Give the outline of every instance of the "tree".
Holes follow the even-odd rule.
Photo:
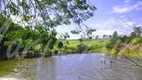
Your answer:
[[[68,25],[72,23],[72,22],[76,24],[80,27],[85,24],[82,23],[94,15],[94,11],[96,10],[96,7],[87,2],[87,0],[0,0],[0,8],[1,6],[0,14],[0,18],[3,18],[1,19],[0,20],[0,26],[4,24],[7,20],[8,19],[12,17],[10,16],[14,16],[19,18],[19,22],[25,23],[29,25],[27,26],[22,26],[26,28],[23,28],[22,27],[17,24],[18,25],[7,23],[6,24],[7,25],[11,25],[11,26],[15,27],[15,28],[9,28],[12,30],[8,30],[12,32],[8,32],[10,33],[5,36],[9,40],[5,43],[8,44],[9,44],[12,39],[13,41],[13,38],[19,38],[24,41],[24,44],[21,44],[23,45],[19,47],[25,46],[25,43],[27,43],[27,41],[31,41],[31,42],[37,39],[40,39],[39,45],[40,43],[42,46],[42,50],[47,46],[51,49],[53,48],[57,40],[56,35],[57,37],[57,31],[56,33],[55,27],[59,26],[60,25]],[[66,34],[65,38],[67,38],[70,36]],[[45,45],[49,42],[50,42],[50,45]],[[16,25],[18,28],[22,28],[21,29],[17,29],[16,28]],[[13,23],[17,21],[15,21],[13,20]],[[89,33],[91,33],[90,31]]]
[[[83,42],[83,38],[79,38],[79,42],[83,43],[81,42]]]
[[[134,31],[136,34],[136,36],[141,37],[142,29],[141,25],[140,27],[134,27]]]
[[[0,2],[1,6],[0,4],[1,9],[0,14],[8,18],[10,15],[19,16],[20,16],[22,22],[26,22],[33,26],[31,23],[33,21],[35,26],[35,18],[38,19],[40,18],[40,24],[46,25],[49,29],[52,28],[57,27],[55,26],[66,24],[70,24],[72,22],[79,24],[91,17],[92,17],[94,13],[93,13],[96,9],[96,7],[91,5],[87,3],[87,0],[1,0]]]
[[[97,39],[100,37],[97,35],[96,38]]]
[[[131,32],[130,37],[136,37],[136,35],[137,37],[136,32]]]
[[[94,35],[93,34],[94,31],[95,33],[96,29],[89,28],[87,27],[84,33],[82,30],[75,29],[77,30],[72,30],[71,33],[75,35],[81,35],[81,37],[79,40],[80,41],[82,42],[84,39],[89,39],[89,40],[93,39]],[[81,33],[82,33],[83,34],[81,34]],[[81,39],[82,40],[80,40],[80,39]]]
[[[63,42],[60,41],[57,46],[59,47],[57,48],[62,48],[63,46]]]
[[[109,35],[109,38],[112,38],[112,35]]]
[[[9,42],[9,38],[8,38],[5,36],[13,32],[18,30],[22,30],[23,28],[17,24],[14,23],[11,19],[7,19],[6,17],[0,15],[0,53],[1,51],[0,55],[1,55],[5,58],[3,59],[7,59],[6,54],[7,46],[4,45]],[[15,37],[16,36],[11,36],[14,37]],[[14,38],[14,39],[15,39],[16,38]]]
[[[103,35],[103,38],[106,38],[106,35]]]
[[[10,0],[1,0],[0,3],[1,4],[0,7],[2,8],[0,12],[0,14],[8,18],[12,15],[14,16],[18,16],[20,19],[21,17],[20,22],[23,22],[29,24],[29,26],[34,27],[38,25],[42,25],[46,27],[47,27],[48,30],[51,31],[56,27],[60,25],[68,25],[72,23],[72,22],[76,24],[80,27],[84,25],[85,26],[87,27],[83,22],[90,18],[94,15],[94,11],[96,10],[96,7],[87,2],[87,0],[14,0],[16,1]],[[92,31],[94,30],[90,30],[89,33]],[[86,33],[88,33],[87,31]]]
[[[112,37],[113,39],[114,37],[114,39],[118,37],[118,35],[117,31],[114,31]]]
[[[88,39],[92,39],[94,35],[93,34],[94,31],[95,33],[96,29],[88,29],[86,30]]]
[[[39,26],[35,26],[37,27],[35,28],[39,35],[39,38],[41,42],[42,46],[42,51],[44,47],[45,49],[46,45],[48,45],[49,48],[52,49],[54,46],[57,40],[56,36],[57,34],[57,32],[55,30],[49,31],[47,28],[40,25]],[[49,44],[47,44],[47,43],[48,43]]]
[[[77,44],[78,52],[83,53],[84,52],[88,52],[90,49],[86,44],[82,43],[78,45]]]

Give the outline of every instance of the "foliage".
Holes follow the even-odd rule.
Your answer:
[[[109,35],[109,38],[112,38],[112,35]]]
[[[130,42],[132,38],[128,36],[125,35],[117,39],[121,39],[119,40],[123,43],[130,43]]]
[[[106,35],[103,35],[103,38],[106,38]]]
[[[20,48],[23,48],[28,45],[26,44],[33,43],[38,39],[40,41],[33,46],[40,45],[41,50],[45,52],[46,52],[43,48],[51,49],[47,51],[48,52],[53,49],[54,45],[56,44],[57,40],[56,36],[57,34],[56,30],[54,29],[56,26],[63,25],[63,24],[68,25],[72,23],[70,22],[73,22],[78,25],[82,24],[82,23],[93,16],[94,12],[96,9],[96,7],[91,5],[85,0],[14,0],[0,0],[0,4],[1,9],[0,14],[0,28],[3,24],[6,28],[7,27],[8,31],[7,30],[6,35],[1,35],[5,38],[1,37],[5,46],[9,46],[12,41],[15,40],[14,44],[17,46],[18,44],[18,40],[22,41]],[[25,23],[29,25],[27,26],[23,26],[21,27],[20,25],[13,23],[17,21],[11,20],[13,21],[12,24],[8,23],[4,23],[12,16],[14,16],[19,18],[19,22]],[[65,40],[67,38],[69,38],[69,36],[70,35],[66,34],[64,36]],[[9,27],[6,26],[9,25],[10,25],[10,29]],[[4,46],[3,44],[2,47]]]
[[[63,47],[63,43],[61,42],[58,43],[58,48],[62,48]]]
[[[77,44],[78,52],[83,53],[84,52],[88,52],[90,50],[88,46],[85,44],[82,43],[78,45]]]
[[[117,48],[122,46],[122,44],[127,44],[131,42],[131,37],[124,36],[122,37],[114,38],[109,41],[110,42],[106,44],[106,48],[109,49]]]
[[[16,50],[15,49],[15,47],[19,46],[19,50],[17,51],[23,51],[24,48],[28,48],[28,51],[31,51],[32,49],[32,53],[37,53],[37,51],[39,55],[40,52],[38,51],[42,51],[43,53],[44,49],[43,48],[49,47],[47,48],[52,49],[54,46],[57,40],[56,35],[57,34],[55,30],[50,30],[43,26],[39,25],[40,26],[35,26],[35,28],[31,29],[30,26],[21,27],[21,26],[12,22],[10,26],[9,24],[9,28],[7,28],[7,25],[3,25],[5,22],[2,23],[2,20],[1,22],[2,27],[1,25],[0,27],[2,30],[0,35],[1,41],[0,48],[1,46],[0,52],[1,50],[2,54],[6,54],[6,51],[8,46],[12,46],[12,51]],[[38,49],[34,46],[39,46]],[[5,34],[2,33],[5,32],[6,29],[7,30]],[[49,52],[48,54],[50,53],[49,50],[45,52]],[[6,17],[5,20],[6,22]],[[12,43],[13,45],[10,44]],[[4,18],[3,16],[2,18]],[[37,41],[39,42],[36,42]]]
[[[0,3],[1,4],[0,7],[2,7],[0,14],[6,17],[9,17],[11,15],[19,16],[23,19],[20,19],[24,22],[29,22],[35,19],[35,18],[37,19],[41,18],[40,24],[44,24],[45,25],[49,28],[52,28],[56,26],[66,24],[70,24],[71,22],[72,21],[77,24],[79,24],[91,17],[93,16],[93,13],[96,9],[96,7],[89,4],[88,4],[86,0],[15,0],[17,1],[9,0],[1,0]]]
[[[136,37],[137,36],[136,32],[131,32],[130,36],[132,37]]]
[[[90,28],[85,25],[87,28],[85,29],[85,33],[82,29],[80,30],[81,29],[72,30],[71,33],[75,35],[81,35],[80,39],[79,37],[80,42],[81,42],[86,39],[91,39],[89,40],[93,39],[94,36],[93,33],[94,32],[97,30],[95,29]]]
[[[51,56],[51,54],[52,50],[50,48],[46,48],[45,56],[48,57],[46,56]]]
[[[140,27],[134,27],[134,32],[135,32],[137,37],[141,37],[142,29],[141,25]]]
[[[1,34],[0,42],[1,40],[0,46],[0,50],[1,54],[0,55],[5,55],[6,53],[7,47],[3,45],[8,42],[8,37],[7,39],[6,35],[11,33],[12,32],[17,30],[21,30],[22,28],[22,27],[14,23],[13,23],[11,19],[8,19],[3,16],[0,15],[0,36]],[[12,37],[13,37],[13,36],[12,35]]]
[[[142,43],[142,38],[140,38],[136,37],[138,38],[133,38],[131,41],[131,43],[135,44]]]
[[[39,37],[37,33],[36,32],[31,30],[27,30],[19,29],[20,30],[16,30],[11,32],[7,34],[6,33],[6,37],[8,40],[9,41],[5,42],[6,46],[10,45],[11,41],[15,40],[16,39],[22,39],[22,43],[23,43],[21,47],[22,48],[24,48],[28,42],[32,40],[32,41],[37,39],[37,37]]]
[[[74,34],[78,35],[82,32],[79,30],[72,30],[71,33]]]
[[[99,39],[99,38],[98,34],[95,39]]]
[[[66,54],[73,53],[77,53],[78,49],[76,47],[68,46],[63,47],[65,48],[65,52]]]
[[[116,43],[117,41],[117,39],[112,39],[109,41],[110,42],[106,44],[106,48],[108,49],[112,49]]]
[[[36,26],[35,29],[38,33],[39,35],[40,43],[42,44],[42,48],[44,48],[47,44],[50,49],[52,49],[55,44],[57,40],[56,36],[57,32],[54,30],[50,31],[45,27],[38,25],[40,26]]]
[[[65,33],[62,33],[59,38],[59,39],[63,39],[66,40],[66,39],[71,37],[69,35],[66,31]]]
[[[118,32],[116,31],[114,31],[112,37],[113,39],[114,37],[114,39],[118,37]]]
[[[83,38],[79,38],[79,42],[83,42]]]
[[[141,33],[141,27],[134,27],[133,31],[134,30],[135,31],[131,32],[130,36],[125,36],[127,35],[121,36],[118,37],[118,34],[116,30],[113,34],[113,37],[106,46],[107,49],[113,49],[115,46],[115,48],[119,48],[123,46],[121,45],[124,44],[126,45],[130,43],[135,44],[141,43],[142,42]]]

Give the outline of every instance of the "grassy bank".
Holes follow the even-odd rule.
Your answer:
[[[133,58],[142,59],[142,47],[141,49],[142,45],[141,43],[138,44],[127,44],[119,50],[114,49],[108,50],[106,49],[104,52],[107,54],[117,56],[124,56]]]
[[[90,48],[89,53],[100,53],[98,52],[103,53],[101,52],[108,54],[108,55],[119,56],[126,56],[128,57],[141,59],[142,57],[142,50],[141,48],[142,44],[136,44],[138,45],[134,44],[126,44],[126,45],[122,47],[118,50],[118,48],[114,49],[109,49],[111,50],[105,48],[106,44],[111,40],[109,39],[95,39],[91,40],[86,40],[82,42],[84,44],[85,44]],[[81,44],[81,42],[78,41],[80,40],[68,40],[69,44],[68,43],[66,50],[65,48],[65,53],[69,54],[72,53],[77,53],[78,48],[77,45]]]

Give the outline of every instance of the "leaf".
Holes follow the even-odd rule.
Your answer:
[[[78,5],[80,2],[80,0],[75,0],[75,1]]]
[[[95,6],[91,6],[89,7],[91,11],[92,9],[94,12],[97,8]]]
[[[64,9],[67,7],[64,3],[61,3],[60,7]]]

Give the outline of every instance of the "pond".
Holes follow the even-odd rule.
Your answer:
[[[14,59],[6,61],[1,61],[0,64],[0,80],[142,80],[142,68],[139,67],[134,64],[134,63],[127,59],[122,57],[114,57],[102,54],[103,53],[95,53],[93,54],[76,54],[61,56],[54,56],[46,58],[42,58],[30,59],[14,60]],[[138,62],[136,63],[142,64],[142,60],[134,60]]]

